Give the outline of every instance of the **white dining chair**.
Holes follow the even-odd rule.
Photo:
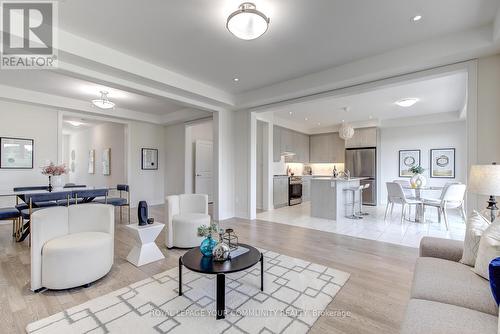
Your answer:
[[[395,179],[397,180],[392,181],[401,185],[406,198],[409,199],[415,200],[416,199],[413,190],[405,188],[406,187],[410,187],[411,185],[410,181],[408,180]],[[411,211],[411,206],[408,206],[408,217],[411,217],[412,212]]]
[[[441,196],[439,199],[421,199],[424,207],[424,222],[425,220],[425,210],[428,206],[436,208],[438,213],[438,222],[441,223],[441,214],[444,218],[445,224],[447,230],[449,230],[449,225],[448,220],[447,209],[459,209],[463,219],[466,220],[466,216],[464,200],[466,189],[466,185],[462,184],[452,183],[453,184],[448,184],[443,188]]]
[[[394,204],[401,204],[401,224],[406,216],[405,212],[407,207],[415,206],[423,204],[422,202],[411,198],[407,198],[400,183],[396,182],[387,182],[386,185],[387,186],[388,198],[387,204],[384,217],[384,221],[387,217],[387,215],[390,205],[391,207],[390,213],[392,217]]]

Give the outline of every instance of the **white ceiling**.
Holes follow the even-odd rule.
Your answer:
[[[145,3],[134,0],[59,1],[59,24],[62,29],[148,62],[176,72],[231,93],[238,93],[259,88],[407,46],[492,23],[499,7],[499,0],[348,0],[255,0],[257,8],[265,12],[271,19],[271,25],[267,33],[257,40],[251,41],[238,40],[225,29],[225,18],[244,0],[221,0],[217,1],[197,0],[151,0]],[[423,15],[423,19],[415,24],[410,18],[417,14]],[[238,83],[232,82],[234,77],[241,79]]]
[[[457,120],[464,107],[466,100],[466,92],[467,78],[466,73],[456,73],[441,77],[421,80],[416,82],[402,83],[393,86],[376,89],[361,93],[338,97],[326,97],[304,102],[289,104],[269,109],[268,112],[273,112],[275,118],[279,119],[288,124],[296,124],[298,128],[307,129],[308,132],[315,132],[319,129],[340,125],[344,121],[350,123],[368,123],[400,118],[416,118],[429,115],[455,112]],[[405,98],[419,98],[418,102],[411,107],[405,108],[398,106],[395,102]],[[344,106],[350,108],[347,112],[343,110]]]
[[[109,92],[108,97],[112,102],[116,103],[116,110],[125,109],[159,115],[165,115],[186,108],[175,101],[160,97],[146,95],[114,88],[89,81],[63,75],[51,70],[7,70],[1,72],[0,79],[0,84],[61,96],[87,101],[91,105],[91,100],[100,98],[100,91],[103,90]]]
[[[85,117],[75,117],[71,116],[69,117],[63,117],[62,132],[65,135],[69,135],[74,134],[78,132],[83,131],[100,124],[111,123],[107,122]],[[67,121],[71,121],[81,123],[79,126],[74,126]]]

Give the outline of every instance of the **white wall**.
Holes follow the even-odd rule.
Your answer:
[[[243,111],[234,112],[234,125],[235,135],[234,140],[235,172],[235,195],[234,199],[235,203],[235,216],[242,218],[250,218],[250,205],[252,184],[250,183],[251,167],[251,146],[250,142],[251,130],[251,112]],[[252,185],[256,190],[256,184]],[[255,167],[255,159],[253,163]]]
[[[164,126],[147,123],[137,122],[130,122],[127,129],[128,133],[126,135],[129,139],[128,159],[130,168],[128,176],[131,193],[131,198],[132,206],[137,206],[138,201],[145,200],[150,205],[164,204],[165,176],[165,163]],[[141,148],[151,148],[158,149],[159,153],[159,157],[158,170],[141,170]]]
[[[213,141],[213,124],[212,120],[207,120],[199,123],[195,123],[191,125],[186,125],[186,142],[189,143],[186,147],[185,153],[186,157],[185,168],[185,193],[195,193],[195,144],[197,140]]]
[[[477,155],[478,163],[487,164],[494,162],[500,163],[500,70],[500,54],[490,57],[478,59],[478,74],[477,129]]]
[[[165,156],[164,160],[165,170],[165,195],[183,194],[185,191],[185,125],[184,123],[181,124],[173,125],[165,127]]]
[[[399,162],[399,150],[410,149],[421,149],[421,166],[426,169],[425,174],[429,185],[441,186],[448,182],[466,182],[467,166],[466,161],[467,149],[465,132],[466,126],[465,120],[460,122],[433,124],[414,126],[383,128],[379,129],[380,135],[380,142],[377,148],[379,157],[378,166],[380,176],[378,182],[378,194],[379,202],[384,204],[386,203],[387,193],[385,183],[396,179],[400,179],[398,166]],[[441,179],[429,177],[430,159],[430,149],[435,149],[437,148],[456,148],[456,154],[455,158],[456,164],[456,170],[455,179]],[[425,196],[434,197],[439,196],[439,192],[430,192]]]
[[[236,120],[235,113],[231,111],[220,111],[214,113],[213,123],[214,127],[214,184],[218,185],[214,188],[214,220],[224,220],[235,216],[235,173],[237,168],[235,156],[235,143],[236,135],[235,122]]]
[[[90,186],[107,186],[109,187],[127,183],[127,165],[125,147],[125,125],[116,123],[103,123],[72,133],[69,137],[69,142],[67,148],[63,152],[63,160],[70,168],[70,152],[75,150],[75,171],[69,173],[69,181],[76,184],[82,184]],[[103,149],[111,148],[111,175],[103,175],[102,170],[102,155]],[[88,156],[91,149],[95,149],[95,174],[88,174]]]
[[[16,186],[44,185],[48,184],[48,179],[40,173],[40,167],[45,164],[47,160],[57,163],[58,159],[58,148],[57,143],[58,115],[57,111],[30,105],[0,101],[0,136],[34,139],[34,168],[25,170],[12,170],[0,169],[0,188],[2,191],[9,190]],[[12,204],[14,200],[13,198],[1,202]]]

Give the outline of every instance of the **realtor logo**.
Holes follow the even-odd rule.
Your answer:
[[[57,67],[57,38],[56,34],[57,22],[57,3],[52,1],[1,1],[1,25],[2,29],[1,60],[0,67],[3,69],[36,69],[53,68]]]

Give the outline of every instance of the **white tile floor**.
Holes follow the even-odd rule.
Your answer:
[[[437,218],[437,211],[433,208],[426,209],[426,223],[417,223],[405,220],[403,224],[400,223],[400,207],[395,205],[393,216],[384,221],[384,214],[385,206],[374,207],[365,205],[362,209],[370,214],[361,220],[353,220],[345,218],[339,221],[310,217],[310,201],[294,206],[281,208],[270,211],[262,212],[257,214],[257,219],[262,220],[314,229],[323,231],[402,245],[412,247],[418,247],[422,237],[427,236],[432,236],[460,240],[464,240],[465,230],[465,225],[458,211],[454,210],[449,210],[449,218],[450,228],[448,232],[444,225],[444,219],[440,225]]]

